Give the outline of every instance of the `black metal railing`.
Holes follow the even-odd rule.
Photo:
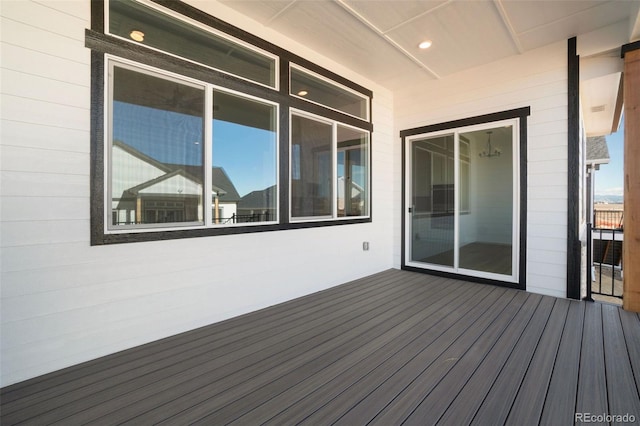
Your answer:
[[[266,212],[264,213],[257,213],[240,215],[234,213],[231,217],[225,218],[220,218],[214,221],[214,223],[222,224],[237,223],[267,222],[275,220],[275,215],[272,213]]]
[[[587,223],[587,230],[587,295],[586,300],[593,300],[592,295],[600,295],[618,298],[622,299],[622,279],[623,267],[622,262],[623,232],[623,228],[604,228],[600,227],[594,228],[591,223]]]

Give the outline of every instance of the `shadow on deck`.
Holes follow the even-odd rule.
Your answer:
[[[640,417],[640,316],[609,305],[564,300],[508,289],[395,270],[390,270],[315,294],[69,368],[1,389],[1,424],[153,424],[297,424],[412,424],[481,425],[574,424],[576,413]]]

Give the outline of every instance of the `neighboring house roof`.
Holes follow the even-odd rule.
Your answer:
[[[274,209],[276,206],[276,186],[274,185],[265,189],[253,191],[241,198],[238,204],[238,210],[261,210]]]
[[[587,164],[605,164],[609,163],[610,157],[606,140],[604,136],[597,136],[595,137],[588,137],[586,145],[587,147]]]
[[[176,170],[159,177],[142,183],[127,190],[127,192],[136,195],[143,193],[180,194],[183,195],[199,195],[201,192],[201,185],[193,177],[189,175],[183,170]]]
[[[212,167],[212,190],[220,195],[220,201],[229,202],[238,202],[241,198],[236,188],[224,169],[221,167]],[[191,175],[198,176],[201,172],[202,166],[192,165],[166,164],[166,166],[174,170],[182,169]]]
[[[169,172],[172,170],[165,165],[165,164],[158,161],[147,155],[127,144],[119,140],[114,140],[112,145],[121,149],[131,155],[159,169],[165,172]]]
[[[186,179],[197,183],[197,176],[201,175],[202,166],[194,165],[187,165],[164,163],[160,162],[119,140],[115,140],[112,144],[132,156],[156,168],[161,172],[167,173],[149,181],[141,182],[131,188],[127,188],[127,192],[134,194],[138,193],[139,189],[145,188],[174,176],[178,173]],[[241,198],[237,190],[225,171],[222,167],[212,167],[212,190],[220,196],[220,200],[226,202],[238,202]]]

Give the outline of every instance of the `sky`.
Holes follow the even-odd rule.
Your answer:
[[[600,170],[595,173],[595,195],[623,195],[623,174],[624,120],[619,127],[618,132],[605,137],[607,142],[610,158],[610,162],[600,166]]]

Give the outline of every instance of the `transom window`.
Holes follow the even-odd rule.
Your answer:
[[[108,2],[92,1],[93,27],[87,34],[86,44],[93,52],[92,83],[94,98],[92,105],[92,244],[102,244],[324,226],[331,221],[354,224],[371,221],[371,123],[369,119],[371,92],[318,66],[226,24],[182,2],[147,0],[115,0]],[[290,84],[277,87],[288,75]]]
[[[369,116],[369,99],[365,96],[347,88],[298,67],[291,67],[291,94],[304,99],[362,119],[368,120]]]
[[[110,0],[108,9],[109,33],[122,38],[132,43],[140,44],[238,76],[271,87],[276,87],[277,79],[277,59],[272,55],[233,39],[209,28],[203,27],[186,18],[177,16],[166,9],[153,5],[155,3],[125,0]]]

